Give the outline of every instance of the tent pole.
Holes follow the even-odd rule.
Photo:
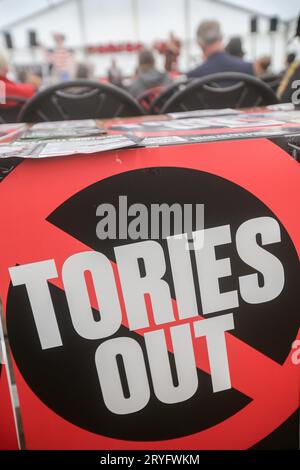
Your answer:
[[[184,22],[185,38],[184,43],[185,41],[185,66],[186,70],[188,70],[190,66],[190,45],[191,41],[190,34],[190,27],[191,21],[190,23],[191,7],[190,0],[184,0]]]
[[[132,0],[131,3],[132,7],[132,11],[134,28],[135,37],[137,42],[140,40],[139,27],[139,8],[138,6],[139,0]]]
[[[83,1],[85,0],[76,0],[77,2],[78,18],[80,30],[83,56],[85,57],[87,56],[86,45],[87,47],[86,38],[86,34],[85,19],[85,15]]]

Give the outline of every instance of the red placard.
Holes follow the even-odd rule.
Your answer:
[[[299,369],[293,358],[292,343],[299,337],[299,320],[296,308],[300,242],[298,212],[299,166],[280,148],[268,140],[254,140],[146,149],[135,149],[96,155],[38,161],[28,160],[19,165],[0,185],[0,197],[3,202],[2,221],[7,230],[1,234],[1,292],[7,317],[8,332],[15,362],[15,370],[27,446],[31,449],[246,449],[256,446],[268,447],[267,439],[273,439],[273,445],[281,448],[276,437],[283,426],[289,426],[290,446],[297,441],[299,429],[296,414],[299,407]],[[230,389],[215,393],[212,388],[210,359],[205,338],[192,337],[199,386],[193,397],[185,401],[168,404],[158,399],[153,390],[153,380],[147,368],[150,394],[149,402],[139,411],[124,414],[111,412],[105,404],[95,365],[95,352],[101,341],[83,338],[74,331],[61,273],[66,260],[74,254],[97,251],[106,256],[113,268],[123,319],[117,338],[126,337],[146,354],[144,334],[160,328],[152,319],[148,328],[131,331],[128,327],[128,309],[120,282],[118,265],[111,252],[118,244],[99,244],[95,236],[97,202],[113,202],[119,194],[127,194],[131,202],[191,202],[205,202],[205,224],[208,228],[230,226],[232,237],[229,254],[222,253],[221,258],[230,258],[232,267],[231,283],[219,288],[224,292],[237,288],[238,278],[256,273],[237,257],[235,243],[236,232],[243,223],[262,218],[275,221],[280,230],[280,242],[270,244],[270,253],[280,261],[284,275],[282,290],[274,299],[254,305],[240,298],[239,307],[234,310],[235,328],[225,334],[231,382]],[[25,285],[11,285],[9,268],[53,259],[57,272],[49,282],[50,297],[54,307],[61,344],[42,349]],[[178,301],[172,293],[172,304],[175,318],[170,327],[187,323],[191,325],[206,315],[202,311],[185,323],[178,319]],[[90,300],[96,316],[98,308],[93,287],[87,279]],[[170,323],[166,323],[163,328],[169,353],[173,354],[172,342],[169,337]],[[151,318],[151,305],[146,301],[148,314]]]

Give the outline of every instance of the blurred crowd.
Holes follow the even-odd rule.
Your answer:
[[[294,80],[300,79],[300,62],[294,53],[287,54],[285,63],[280,73],[274,74],[272,70],[272,58],[268,54],[251,63],[244,59],[245,54],[241,37],[232,37],[226,45],[224,42],[220,22],[213,20],[200,22],[196,35],[197,43],[200,49],[199,64],[191,70],[179,70],[178,61],[181,51],[181,42],[172,31],[160,52],[164,57],[164,70],[159,70],[156,63],[157,50],[142,48],[138,53],[136,69],[131,77],[125,77],[116,59],[112,58],[110,66],[102,78],[95,77],[94,67],[88,62],[76,62],[74,51],[66,46],[66,39],[64,35],[59,33],[54,35],[54,49],[44,51],[45,62],[47,67],[47,85],[72,80],[100,80],[125,89],[135,97],[139,99],[148,93],[154,96],[183,76],[189,79],[199,78],[213,73],[236,72],[258,77],[270,84],[276,84],[277,97],[283,102],[289,102],[293,91],[292,84]],[[27,99],[31,97],[44,85],[44,77],[39,73],[19,73],[18,79],[11,79],[11,66],[7,52],[0,48],[0,80],[6,84],[6,95]]]

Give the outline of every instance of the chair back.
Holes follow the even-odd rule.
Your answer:
[[[161,109],[162,114],[163,113],[198,110],[203,109],[243,108],[269,105],[278,103],[278,99],[269,86],[259,79],[246,74],[226,72],[213,74],[194,80],[185,86],[183,90],[180,90],[171,96]]]
[[[189,82],[191,80],[189,80],[185,78],[175,83],[174,83],[163,90],[152,102],[149,111],[150,114],[160,114],[162,108],[165,104],[174,94],[180,90],[183,90]]]
[[[263,82],[267,84],[273,91],[275,93],[277,93],[278,88],[283,78],[283,73],[279,74],[272,74],[262,77]]]
[[[29,100],[21,111],[18,118],[19,122],[34,122],[85,119],[93,118],[98,119],[144,115],[144,111],[134,98],[125,91],[113,85],[84,80],[77,80],[62,83],[49,87],[37,93],[34,97]]]

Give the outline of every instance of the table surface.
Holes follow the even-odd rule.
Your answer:
[[[207,142],[217,140],[230,140],[234,139],[268,137],[290,135],[300,135],[300,110],[296,110],[291,104],[259,108],[254,108],[246,110],[223,110],[224,114],[219,110],[200,111],[198,116],[192,113],[182,113],[182,115],[152,115],[128,118],[118,118],[102,120],[96,120],[97,127],[103,130],[103,135],[133,134],[141,139],[145,139],[145,146],[156,146],[186,143]],[[0,137],[0,144],[9,143],[18,139],[25,130],[30,128],[33,124],[25,124],[21,129],[6,136]]]

